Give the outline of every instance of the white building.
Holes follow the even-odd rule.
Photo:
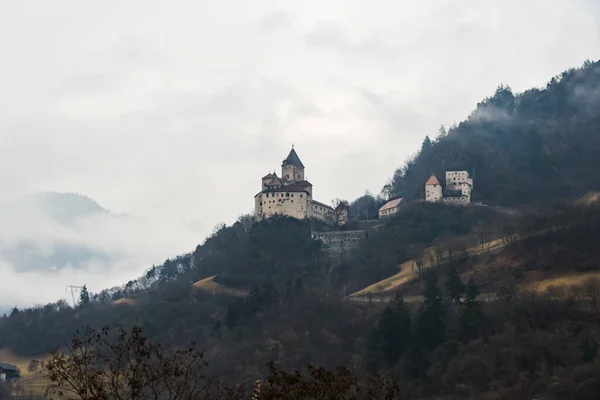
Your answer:
[[[428,202],[437,202],[442,201],[443,194],[442,186],[439,181],[436,177],[435,174],[431,174],[430,178],[426,181],[425,186],[425,200]]]
[[[254,196],[255,202],[255,215],[257,220],[276,215],[285,215],[299,219],[314,218],[332,224],[344,224],[348,217],[348,210],[345,204],[340,204],[336,209],[313,199],[312,184],[305,179],[304,167],[293,147],[281,166],[281,178],[275,173],[270,173],[262,178],[262,190]]]
[[[470,203],[471,199],[471,194],[473,187],[473,180],[469,177],[469,173],[466,171],[446,171],[445,181],[446,185],[444,192],[442,186],[434,174],[432,174],[425,184],[425,200],[428,202],[442,202],[450,204],[466,205]]]
[[[383,206],[379,208],[378,212],[379,218],[383,218],[393,216],[399,211],[400,205],[403,199],[402,198],[398,198],[396,199],[390,200],[383,205]]]

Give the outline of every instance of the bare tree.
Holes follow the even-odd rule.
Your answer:
[[[423,265],[424,265],[423,261],[424,253],[427,248],[425,244],[421,243],[412,243],[407,249],[407,253],[411,258],[416,266],[418,270],[418,276],[421,280],[423,276]]]
[[[76,333],[71,344],[66,346],[66,353],[53,350],[49,359],[44,363],[41,371],[51,382],[46,391],[46,397],[64,399],[116,399],[120,400],[181,399],[191,400],[200,399],[238,398],[235,392],[228,391],[216,381],[204,375],[205,362],[201,351],[196,350],[195,345],[179,350],[164,349],[158,344],[152,343],[145,338],[140,328],[134,327],[129,333],[120,328],[116,333],[111,333],[108,327],[103,327],[100,331],[87,327],[82,334]]]
[[[503,235],[502,239],[504,243],[506,246],[514,244],[517,240],[517,232],[515,227],[512,221],[506,220],[501,223],[501,228]]]
[[[334,211],[331,218],[331,226],[338,227],[347,223],[349,215],[349,204],[346,200],[342,200],[338,198],[332,201],[332,207]]]
[[[258,400],[277,400],[324,399],[350,399],[363,400],[382,399],[391,400],[401,398],[398,386],[391,376],[382,375],[372,376],[366,376],[358,372],[352,365],[339,367],[333,372],[317,366],[309,366],[306,372],[300,371],[286,372],[278,370],[273,363],[267,363],[270,373],[269,379],[261,384],[256,383],[252,398]]]
[[[599,310],[600,292],[600,280],[596,278],[588,278],[583,284],[583,293],[585,297],[590,301],[590,306],[592,310],[597,314]]]

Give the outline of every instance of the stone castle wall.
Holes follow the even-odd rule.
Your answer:
[[[328,254],[333,261],[341,261],[346,257],[351,254],[351,251],[359,246],[360,242],[366,237],[366,230],[350,230],[348,231],[316,232],[312,231],[312,238],[316,240],[320,240],[323,244],[324,251]]]

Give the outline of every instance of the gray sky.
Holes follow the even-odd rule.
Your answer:
[[[251,1],[166,1],[150,0],[85,2],[78,0],[0,1],[0,186],[4,189],[0,197],[12,197],[32,191],[51,190],[83,193],[109,209],[173,223],[196,221],[199,243],[218,221],[233,222],[238,215],[253,210],[253,196],[260,188],[260,177],[278,168],[293,142],[304,164],[317,200],[328,203],[337,196],[351,200],[369,189],[376,194],[406,157],[415,152],[426,134],[434,136],[440,125],[459,122],[502,81],[517,91],[544,84],[552,75],[597,57],[600,46],[600,4],[594,0],[450,0],[406,1],[305,0],[301,2]]]

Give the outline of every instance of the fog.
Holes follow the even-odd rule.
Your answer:
[[[439,127],[461,121],[502,82],[516,91],[542,86],[554,75],[597,56],[600,45],[600,4],[591,0],[472,1],[460,0],[405,1],[311,0],[290,4],[265,0],[224,2],[147,0],[89,2],[32,0],[4,2],[0,14],[0,198],[7,203],[2,207],[0,303],[28,304],[66,297],[64,286],[87,284],[92,291],[128,281],[152,264],[192,249],[220,222],[232,223],[239,215],[250,211],[263,174],[278,169],[293,143],[303,162],[317,200],[328,203],[335,198],[352,200],[368,190],[377,194],[405,159],[417,150],[426,134],[434,137]],[[18,206],[13,203],[27,194],[48,191],[82,193],[114,212],[135,216],[128,219],[105,215],[85,216],[67,226],[34,205]],[[53,263],[66,260],[78,265],[51,269]]]
[[[85,284],[90,291],[98,292],[102,289],[122,284],[138,276],[154,264],[158,264],[167,258],[193,250],[196,244],[201,243],[205,230],[201,227],[194,227],[157,220],[152,220],[114,213],[93,206],[93,202],[88,199],[64,194],[50,201],[43,195],[38,194],[9,202],[5,200],[0,209],[0,217],[3,222],[0,228],[0,306],[3,310],[13,306],[24,306],[55,301],[66,297],[71,303],[71,294],[66,289],[67,285],[81,286]]]

